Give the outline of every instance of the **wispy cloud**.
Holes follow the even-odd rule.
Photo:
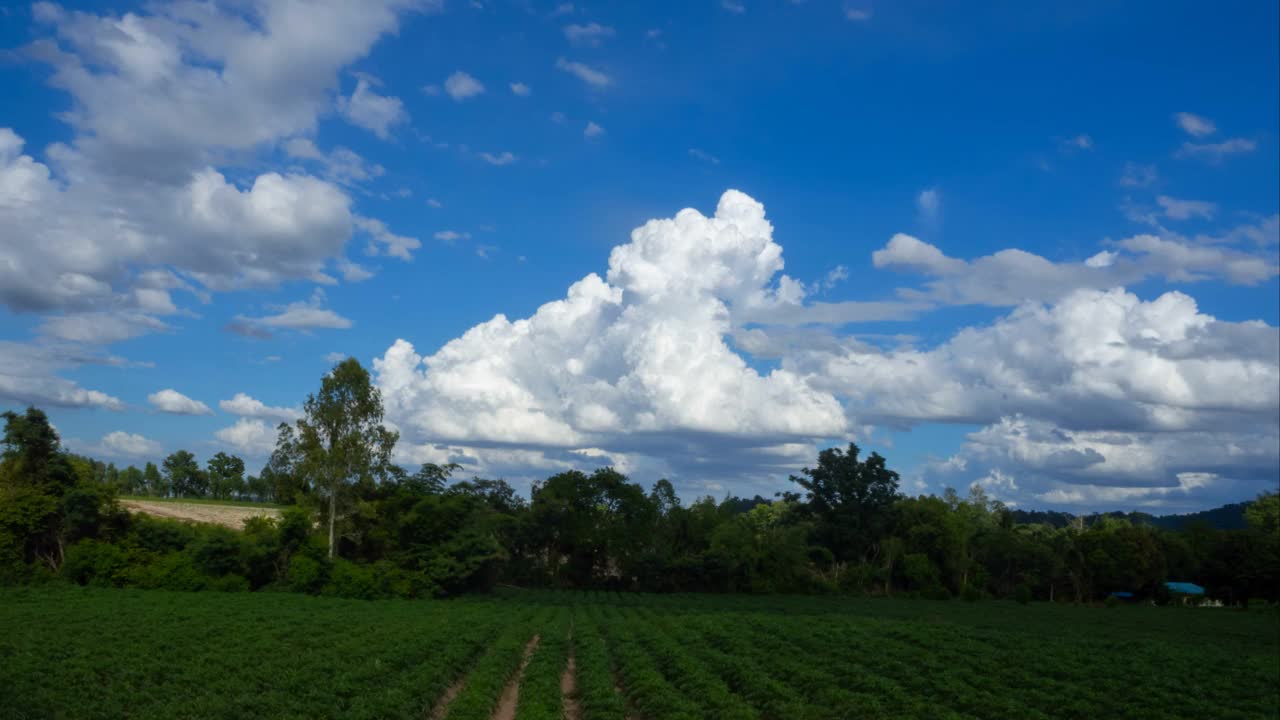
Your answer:
[[[453,99],[459,102],[482,94],[485,90],[484,86],[474,77],[463,71],[456,71],[446,79],[444,86],[445,92]]]
[[[707,152],[697,148],[690,148],[687,152],[689,156],[695,159],[715,165],[717,165],[721,162],[719,158]]]
[[[1217,204],[1210,202],[1178,199],[1163,195],[1156,198],[1157,203],[1162,209],[1165,216],[1175,220],[1184,220],[1196,217],[1207,219],[1212,219],[1217,209]]]
[[[557,60],[555,67],[577,77],[584,82],[594,87],[605,87],[612,84],[612,79],[604,73],[577,61],[570,61],[562,57]]]
[[[452,230],[443,230],[435,233],[433,237],[437,240],[449,243],[453,243],[461,239],[469,239],[472,235],[468,232],[460,232]]]
[[[1233,138],[1217,143],[1201,143],[1185,142],[1176,153],[1177,158],[1200,158],[1212,162],[1219,162],[1229,156],[1252,152],[1257,149],[1257,143],[1253,140],[1245,138]]]
[[[1210,119],[1187,112],[1179,112],[1174,115],[1175,123],[1185,132],[1195,137],[1203,137],[1214,134],[1217,129],[1215,123]]]
[[[1119,182],[1122,187],[1139,188],[1147,187],[1158,181],[1158,172],[1154,165],[1126,162],[1123,169]]]
[[[929,188],[920,192],[916,199],[917,208],[921,219],[927,222],[931,222],[936,221],[941,211],[941,198],[940,193],[937,188]]]
[[[617,33],[612,26],[604,26],[593,22],[588,24],[571,24],[564,27],[563,31],[566,38],[572,45],[580,46],[598,47],[605,39],[614,37]]]
[[[588,139],[594,139],[603,136],[606,132],[603,127],[592,121],[588,122],[583,132],[584,137]]]
[[[323,306],[326,299],[324,291],[317,287],[308,300],[291,303],[279,308],[275,314],[253,317],[238,314],[225,328],[227,331],[253,338],[268,338],[272,336],[272,331],[282,329],[298,330],[304,332],[316,329],[346,329],[352,327],[352,321]]]
[[[477,155],[486,162],[496,166],[503,166],[511,164],[517,161],[518,157],[509,151],[506,151],[496,154],[488,152],[481,152]]]
[[[519,82],[514,82],[509,86],[512,93],[520,97],[528,97],[532,92],[531,88],[526,84]]]

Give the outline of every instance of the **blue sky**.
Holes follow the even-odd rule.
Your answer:
[[[851,440],[887,455],[911,493],[977,484],[1018,507],[1184,511],[1252,497],[1280,478],[1280,286],[1277,281],[1278,9],[1272,4],[974,4],[795,2],[598,3],[444,2],[299,3],[261,0],[242,3],[77,3],[0,5],[0,85],[7,100],[0,118],[0,406],[45,406],[71,447],[126,465],[187,447],[203,457],[228,449],[258,467],[272,444],[272,425],[291,416],[336,357],[352,355],[374,371],[401,439],[401,462],[460,460],[468,473],[506,477],[518,487],[563,468],[613,463],[644,484],[667,475],[685,495],[773,493],[823,446]]]

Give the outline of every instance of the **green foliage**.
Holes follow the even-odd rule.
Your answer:
[[[207,475],[209,482],[210,496],[217,499],[228,499],[244,495],[246,491],[246,485],[244,476],[245,468],[244,462],[239,458],[219,451],[207,462]]]
[[[1249,598],[1280,602],[1280,498],[1266,493],[1241,511],[1249,527],[1223,531],[1192,522],[1177,532],[1146,525],[1140,516],[1107,515],[1067,527],[1016,523],[1018,516],[973,487],[966,495],[899,497],[896,475],[876,453],[862,460],[856,446],[821,451],[816,467],[793,479],[807,493],[784,493],[779,499],[702,497],[683,504],[671,483],[660,479],[648,492],[614,468],[563,472],[535,484],[528,503],[505,481],[479,477],[448,483],[458,466],[425,464],[411,474],[388,462],[396,436],[381,425],[381,398],[360,364],[348,360],[326,377],[297,427],[281,424],[276,451],[260,475],[247,483],[241,459],[218,452],[203,472],[186,450],[165,459],[163,476],[154,464],[123,469],[61,450],[56,432],[40,410],[5,414],[4,450],[0,462],[0,584],[27,583],[61,575],[83,583],[191,589],[274,589],[357,598],[454,596],[491,590],[501,584],[619,591],[861,594],[965,599],[1033,597],[1095,604],[1117,590],[1162,603],[1165,580],[1191,581],[1207,587],[1209,598],[1238,606]],[[184,525],[123,512],[114,500],[121,489],[186,497],[208,493],[222,499],[195,498],[193,502],[226,504],[246,496],[297,499],[276,520],[251,520],[242,531]],[[60,572],[70,548],[77,548],[74,566]]]
[[[173,496],[180,497],[204,497],[208,494],[209,486],[209,477],[200,467],[192,453],[185,450],[179,450],[169,455],[163,462],[164,476],[164,485]]]
[[[124,584],[127,576],[128,560],[124,551],[119,546],[90,539],[86,539],[68,548],[65,559],[60,569],[63,578],[81,585],[90,585],[103,587],[120,586]]]
[[[1246,523],[1251,530],[1261,533],[1274,535],[1280,532],[1280,493],[1274,492],[1268,492],[1262,494],[1245,508]]]
[[[324,562],[305,555],[296,555],[289,562],[287,578],[290,588],[298,592],[313,593],[318,593],[326,581],[327,569]]]
[[[1015,589],[1014,598],[1016,602],[1022,605],[1028,605],[1032,600],[1032,592],[1029,586],[1020,583]]]
[[[541,637],[521,677],[517,719],[561,718],[557,680],[572,647],[582,720],[645,718],[904,718],[1027,718],[1272,717],[1280,699],[1274,676],[1280,653],[1275,613],[1168,610],[1139,605],[1119,612],[1038,602],[1013,612],[999,603],[916,603],[872,599],[541,592],[504,593],[500,597],[418,602],[364,602],[273,593],[181,594],[61,586],[0,590],[0,698],[5,714],[95,720],[122,717],[328,717],[358,720],[431,717],[451,684],[463,687],[444,714],[450,719],[489,718],[503,689],[515,678],[530,638]],[[201,580],[205,591],[243,587],[243,577]],[[1133,667],[1160,668],[1134,682]]]
[[[378,480],[389,477],[391,453],[399,434],[382,426],[383,410],[380,390],[373,384],[368,372],[352,357],[341,362],[322,378],[320,391],[308,397],[304,405],[304,417],[296,422],[296,435],[282,432],[278,440],[277,452],[293,461],[293,471],[313,478],[317,488],[327,499],[322,506],[328,527],[328,555],[332,558],[336,553],[338,515],[347,512],[352,489],[370,486]]]
[[[860,449],[850,442],[847,452],[834,447],[821,451],[815,468],[803,468],[802,477],[791,476],[790,481],[805,489],[805,508],[818,519],[818,535],[824,546],[828,548],[841,560],[867,559],[888,526],[892,507],[897,500],[899,475],[888,469],[884,458],[874,451],[865,461],[858,458]]]

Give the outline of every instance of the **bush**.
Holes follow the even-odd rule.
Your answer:
[[[169,553],[183,550],[192,540],[196,531],[192,526],[177,521],[160,519],[144,515],[135,515],[132,519],[132,527],[131,538],[133,543],[142,548],[158,553]]]
[[[68,547],[61,569],[62,576],[68,580],[83,585],[90,585],[103,587],[120,586],[125,584],[128,563],[125,553],[118,546],[93,540],[84,540]]]
[[[323,589],[323,594],[356,599],[376,599],[381,596],[372,569],[366,565],[362,565],[338,558],[333,564],[329,576],[329,580]]]
[[[1018,604],[1026,605],[1030,603],[1032,599],[1032,593],[1030,588],[1024,584],[1019,584],[1015,589],[1014,594],[1014,598]]]
[[[982,599],[982,593],[978,588],[973,585],[967,585],[963,590],[961,594],[962,599],[967,602],[975,602]]]
[[[951,593],[944,587],[940,585],[935,585],[923,589],[922,596],[927,600],[946,601],[952,598]]]
[[[143,588],[183,591],[199,591],[208,587],[210,579],[196,569],[188,553],[178,552],[161,556],[151,564],[134,568],[130,575],[131,583]]]
[[[205,574],[214,577],[232,574],[244,574],[242,554],[243,542],[241,536],[236,532],[224,527],[210,527],[202,529],[188,549],[196,569]]]
[[[1121,603],[1120,599],[1114,596],[1108,596],[1104,603],[1107,608],[1114,608],[1119,607]]]
[[[227,575],[210,580],[207,585],[208,590],[223,592],[246,592],[250,591],[250,584],[247,578],[239,575]]]
[[[325,568],[322,563],[306,555],[295,555],[290,562],[288,572],[288,583],[292,590],[310,593],[318,593],[325,584]]]

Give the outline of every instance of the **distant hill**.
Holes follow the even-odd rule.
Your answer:
[[[1193,523],[1203,523],[1220,530],[1242,529],[1246,526],[1244,512],[1249,502],[1240,502],[1193,513],[1157,516],[1142,512],[1122,512],[1096,513],[1083,516],[1086,525],[1091,524],[1101,517],[1109,517],[1126,519],[1136,525],[1142,524],[1170,530],[1179,530]],[[1015,509],[1011,512],[1016,522],[1026,524],[1038,523],[1059,527],[1065,527],[1078,517],[1070,513],[1053,511],[1028,511]]]

